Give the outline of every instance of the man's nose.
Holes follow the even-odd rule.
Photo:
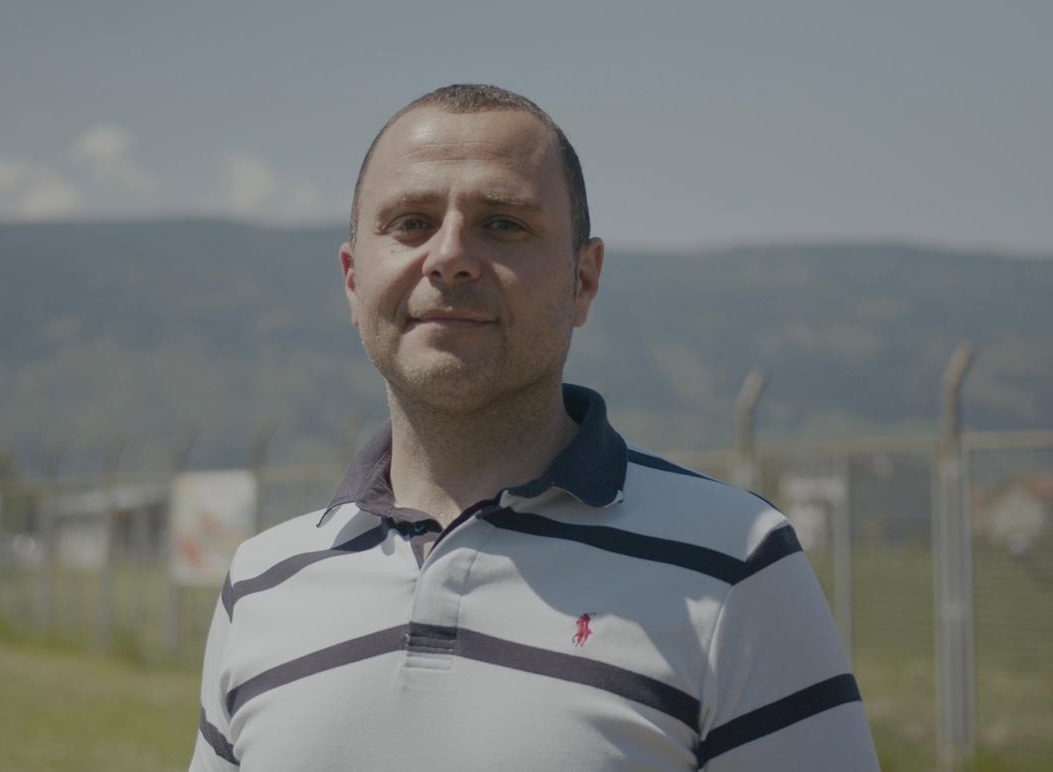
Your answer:
[[[468,225],[463,217],[453,213],[445,218],[440,229],[432,240],[421,270],[426,276],[448,284],[468,282],[479,277],[481,264],[472,243]]]

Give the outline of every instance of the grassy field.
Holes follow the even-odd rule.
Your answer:
[[[207,621],[215,600],[215,587],[185,591],[181,602],[181,650],[175,654],[163,650],[163,576],[156,571],[139,572],[124,568],[119,577],[109,658],[82,653],[97,644],[94,627],[97,579],[75,574],[56,576],[55,626],[44,645],[32,631],[35,602],[33,577],[7,577],[0,588],[0,770],[105,770],[185,770],[195,735],[198,709],[198,665]],[[1046,548],[1029,561],[1002,552],[978,550],[975,556],[978,756],[973,772],[1046,772],[1053,769],[1053,685],[1053,579],[1042,556],[1053,552]],[[906,546],[856,550],[854,569],[854,664],[885,772],[930,772],[936,768],[931,554],[925,548]],[[812,559],[828,591],[831,567],[823,554]],[[65,649],[53,646],[54,640],[66,641]]]
[[[195,736],[198,710],[198,673],[189,669],[152,669],[118,660],[36,644],[0,641],[0,766],[7,772],[81,772],[99,769],[115,772],[186,770]],[[935,769],[932,705],[923,699],[913,704],[903,701],[904,694],[932,695],[932,662],[903,661],[893,668],[885,658],[877,662],[864,658],[856,662],[884,772],[930,772]],[[984,739],[974,772],[1044,772],[1053,768],[1053,742],[1049,738],[1050,681],[1040,678],[1001,676],[998,699],[1018,703],[1012,714],[1024,717],[1021,722],[996,722],[980,729]]]
[[[146,670],[138,666],[72,651],[0,641],[0,767],[8,772],[84,772],[91,769],[112,772],[162,772],[186,770],[194,742],[199,711],[198,674],[189,670],[170,671]]]
[[[977,549],[974,555],[976,675],[977,772],[1046,772],[1053,769],[1053,663],[1050,653],[1053,640],[1053,582],[1030,562],[1016,559],[1001,551]],[[917,546],[858,549],[854,556],[854,665],[885,772],[929,772],[937,768],[933,597],[931,552]],[[829,593],[831,566],[822,554],[811,558]]]

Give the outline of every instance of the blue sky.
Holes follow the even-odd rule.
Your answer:
[[[491,82],[519,91],[545,107],[566,130],[584,162],[597,233],[616,246],[687,249],[793,240],[886,239],[1053,254],[1053,7],[1050,1],[887,0],[883,2],[754,0],[711,2],[397,2],[128,2],[60,3],[5,0],[0,9],[0,221],[203,214],[291,224],[345,221],[353,177],[368,142],[390,113],[419,94],[449,82]]]

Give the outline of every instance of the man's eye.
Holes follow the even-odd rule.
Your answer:
[[[395,230],[401,232],[417,232],[425,229],[430,226],[424,219],[417,217],[405,217],[395,223]]]
[[[494,218],[488,222],[488,227],[494,230],[510,232],[515,232],[524,230],[523,226],[511,219],[505,218]]]

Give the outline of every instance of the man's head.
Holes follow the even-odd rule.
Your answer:
[[[591,225],[583,172],[576,152],[564,133],[548,114],[529,99],[510,91],[491,85],[467,84],[455,84],[437,89],[416,99],[397,112],[384,126],[373,140],[361,164],[355,186],[352,203],[349,241],[354,244],[359,226],[360,204],[362,183],[378,142],[398,119],[416,108],[434,107],[456,114],[496,111],[519,111],[534,116],[551,132],[558,151],[570,199],[573,234],[573,248],[575,253],[590,240]]]
[[[583,325],[597,290],[603,259],[603,241],[590,237],[578,248],[581,226],[574,216],[566,152],[549,120],[539,117],[535,108],[452,109],[419,101],[392,120],[374,143],[357,185],[355,236],[340,248],[346,296],[366,350],[398,401],[459,412],[539,391],[558,393],[573,328]],[[488,86],[449,93],[489,94],[487,104],[522,99]]]

